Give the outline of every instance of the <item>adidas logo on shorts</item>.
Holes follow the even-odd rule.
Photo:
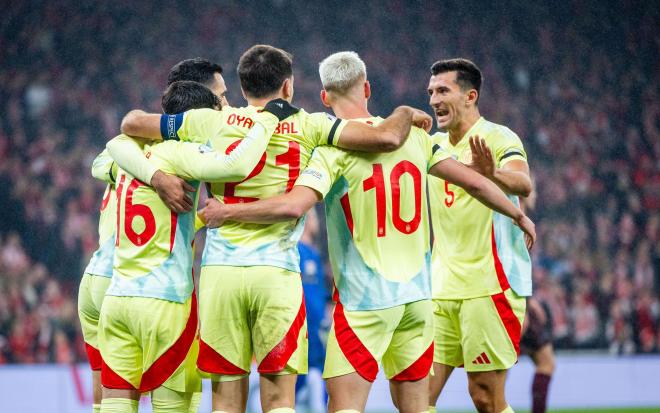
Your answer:
[[[472,364],[491,364],[491,363],[488,357],[485,352],[482,352],[476,359],[472,361]]]

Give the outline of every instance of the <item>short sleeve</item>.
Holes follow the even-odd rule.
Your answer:
[[[521,139],[512,131],[508,129],[504,129],[499,135],[491,148],[494,153],[497,166],[500,167],[513,160],[521,160],[527,162],[527,155],[524,149]]]
[[[338,141],[343,129],[346,125],[347,121],[339,119],[330,114],[318,112],[318,113],[309,114],[307,117],[304,133],[306,138],[310,138],[313,146],[319,146],[326,145],[337,146]]]
[[[325,146],[320,146],[315,149],[306,168],[302,172],[297,180],[295,185],[309,187],[317,191],[324,197],[329,191],[336,179],[340,170],[341,160],[344,154],[343,150]]]
[[[210,137],[217,135],[221,131],[223,123],[224,116],[223,112],[211,109],[193,109],[181,114],[167,115],[162,115],[161,120],[161,134],[165,140],[169,139],[186,141],[200,143],[206,143]]]

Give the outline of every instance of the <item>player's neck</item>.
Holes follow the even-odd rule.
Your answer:
[[[281,96],[271,96],[269,97],[257,98],[253,97],[249,97],[248,96],[247,101],[250,106],[263,107],[270,101],[277,98],[280,98],[285,99]]]
[[[453,128],[448,130],[449,140],[452,145],[456,145],[464,138],[467,133],[474,125],[480,118],[481,116],[477,108],[465,114],[459,123]]]
[[[305,232],[303,232],[303,234],[300,239],[300,243],[301,242],[307,245],[313,245],[313,237]]]
[[[367,118],[372,117],[368,110],[367,100],[340,99],[342,100],[336,102],[331,105],[333,111],[338,118],[343,119],[350,119]]]

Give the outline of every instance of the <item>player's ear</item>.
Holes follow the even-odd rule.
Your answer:
[[[285,79],[282,85],[282,95],[284,99],[290,102],[292,100],[294,92],[293,85],[293,80],[294,82],[293,75],[292,77]]]
[[[330,107],[329,97],[325,89],[322,89],[320,92],[320,97],[322,102],[325,107]]]
[[[476,105],[476,104],[478,97],[478,93],[476,89],[470,89],[468,92],[466,101],[466,105]]]
[[[370,84],[368,80],[365,80],[364,86],[364,90],[365,98],[368,99],[370,98],[371,93]]]

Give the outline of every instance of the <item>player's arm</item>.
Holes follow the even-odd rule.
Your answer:
[[[254,117],[255,124],[234,150],[227,154],[220,153],[205,145],[201,145],[188,142],[174,142],[168,159],[177,175],[189,179],[195,179],[209,182],[226,181],[240,181],[246,178],[257,164],[264,153],[269,141],[279,122],[278,117],[265,110]]]
[[[114,184],[117,173],[117,165],[107,150],[107,148],[97,155],[97,157],[93,161],[91,171],[93,177],[100,180],[110,184]]]
[[[322,195],[310,187],[295,185],[289,193],[258,201],[248,203],[224,204],[214,198],[206,200],[206,207],[199,211],[199,215],[209,228],[214,228],[220,226],[227,221],[233,221],[266,224],[299,219],[317,202],[322,199]]]
[[[345,149],[369,152],[387,152],[396,150],[404,144],[409,134],[412,125],[420,127],[427,131],[431,129],[432,119],[426,112],[406,106],[399,106],[393,111],[391,115],[377,126],[371,126],[361,122],[353,121],[348,121],[338,135],[338,140],[335,145]]]
[[[173,211],[179,213],[190,211],[193,206],[193,202],[187,194],[187,192],[194,192],[195,188],[191,186],[182,179],[176,176],[167,174],[160,170],[150,161],[145,156],[140,143],[134,139],[126,135],[119,135],[109,141],[106,145],[107,150],[120,167],[135,177],[139,180],[152,186],[166,205]]]
[[[471,137],[469,141],[472,153],[472,162],[471,167],[495,183],[504,191],[509,194],[525,197],[529,196],[532,190],[532,184],[529,171],[529,167],[526,161],[522,157],[522,152],[513,150],[501,157],[514,156],[518,159],[513,159],[508,161],[498,168],[496,162],[495,156],[484,140],[477,136]]]
[[[127,135],[138,137],[153,141],[159,141],[163,139],[160,130],[161,114],[150,113],[137,109],[136,110],[132,110],[125,115],[121,123],[121,132]]]
[[[510,201],[501,189],[488,179],[459,162],[451,158],[447,158],[436,163],[430,168],[429,173],[461,187],[472,196],[490,208],[513,219],[516,224],[528,235],[527,242],[528,248],[531,248],[536,239],[535,226],[533,222],[516,206]]]

